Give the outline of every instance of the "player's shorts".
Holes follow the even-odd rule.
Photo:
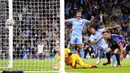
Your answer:
[[[106,52],[107,48],[108,50],[108,45],[100,45],[102,46],[99,46],[103,48],[103,52]]]
[[[115,49],[119,49],[120,51],[120,47],[117,45],[111,45],[110,48],[113,52]],[[125,44],[123,44],[123,49],[125,46]]]
[[[119,49],[120,50],[119,46],[117,45],[111,45],[110,48],[113,52],[115,49]]]
[[[71,44],[82,44],[82,36],[71,36]]]

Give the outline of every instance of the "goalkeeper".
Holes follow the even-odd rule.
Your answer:
[[[80,66],[84,68],[97,68],[97,66],[93,66],[85,63],[79,56],[80,55],[74,54],[72,54],[70,50],[71,49],[66,48],[64,52],[65,52],[65,63],[67,66],[71,66],[72,69],[78,68]],[[59,69],[60,67],[60,54],[58,53],[57,52],[56,59],[59,61],[57,65]]]

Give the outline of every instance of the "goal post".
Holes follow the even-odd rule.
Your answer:
[[[65,64],[64,60],[65,62],[64,57],[64,51],[65,43],[64,45],[65,40],[64,42],[65,36],[65,32],[64,28],[65,30],[64,24],[65,26],[64,19],[64,0],[60,0],[60,47],[61,51],[60,49],[61,59],[61,66],[60,73],[65,73]]]
[[[13,66],[13,25],[12,23],[11,27],[9,23],[9,63],[8,68],[12,68]],[[8,0],[9,12],[9,19],[12,19],[13,21],[13,0]]]

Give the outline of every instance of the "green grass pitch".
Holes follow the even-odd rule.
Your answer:
[[[66,66],[65,71],[68,73],[130,73],[130,59],[124,59],[122,62],[121,60],[122,66],[121,68],[117,68],[110,66],[112,65],[103,66],[102,63],[106,61],[106,59],[102,59],[101,63],[99,64],[97,69],[86,69],[80,68],[72,70],[71,67]],[[39,71],[46,70],[50,71],[48,70],[53,70],[52,68],[52,64],[54,64],[57,62],[54,60],[50,60],[50,63],[49,60],[14,60],[13,62],[13,66],[12,70],[21,70],[21,69],[25,71],[27,70],[28,71],[33,71],[37,69]],[[95,65],[95,64],[97,60],[98,59],[86,59],[85,62],[91,64],[91,65]],[[0,67],[4,66],[3,65],[7,66],[8,62],[9,61],[3,60],[5,61],[1,60],[0,61]],[[1,67],[0,70],[0,71],[5,70],[7,70],[6,68],[2,69]],[[53,72],[43,72],[46,73],[55,73]],[[30,72],[33,73],[37,73],[35,72]],[[27,73],[29,72],[25,72],[23,73]],[[11,69],[7,69],[9,70],[11,70]],[[41,73],[40,71],[39,73]]]

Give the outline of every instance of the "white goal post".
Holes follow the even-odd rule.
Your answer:
[[[9,26],[9,63],[8,67],[11,68],[13,67],[13,23],[12,26]],[[13,1],[12,0],[8,0],[9,5],[8,3],[9,7],[9,19],[13,19]]]
[[[65,64],[64,60],[65,62],[64,57],[64,51],[65,43],[64,45],[65,40],[64,42],[65,36],[65,32],[64,28],[65,30],[64,23],[65,25],[64,20],[64,0],[60,0],[60,47],[61,51],[60,49],[61,59],[61,70],[60,68],[61,72],[59,73],[65,73]]]

